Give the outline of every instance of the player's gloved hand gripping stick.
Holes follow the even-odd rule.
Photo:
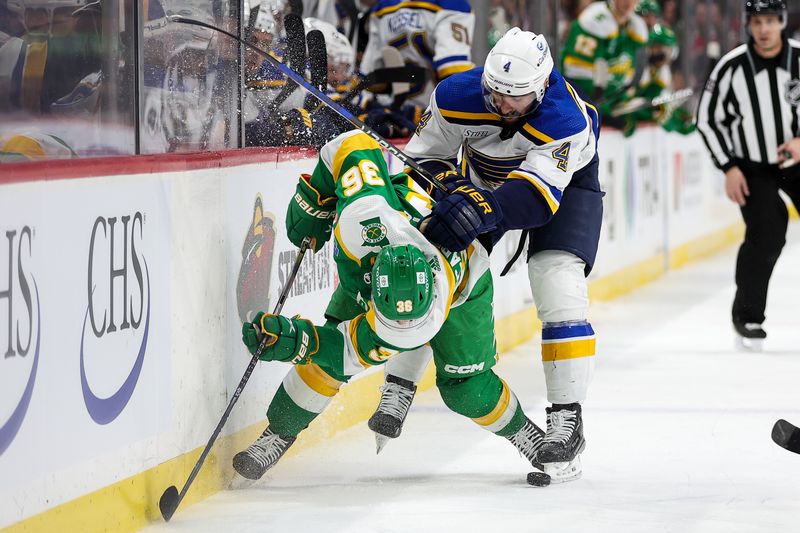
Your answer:
[[[164,521],[169,521],[193,482],[229,416],[242,391],[249,379],[263,351],[278,340],[276,336],[264,335],[260,340],[259,344],[222,417],[216,427],[183,487],[179,493],[175,485],[166,488],[159,501],[159,507]],[[287,281],[281,293],[273,311],[274,315],[280,314],[300,266],[306,251],[313,244],[311,238],[305,238],[302,243],[296,259]]]

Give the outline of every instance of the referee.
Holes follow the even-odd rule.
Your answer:
[[[800,160],[800,44],[784,36],[787,18],[786,0],[746,0],[745,5],[745,26],[750,37],[748,43],[737,47],[721,59],[710,75],[699,103],[697,125],[716,166],[725,172],[725,188],[727,196],[740,207],[746,227],[745,237],[738,253],[735,276],[737,289],[732,309],[733,326],[745,348],[758,349],[766,334],[763,329],[768,285],[775,264],[785,243],[788,215],[786,206],[778,192],[783,189],[796,207],[800,207],[800,178],[779,167],[787,159]]]

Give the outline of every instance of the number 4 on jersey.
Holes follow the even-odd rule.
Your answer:
[[[552,153],[553,158],[557,160],[557,168],[565,173],[567,170],[567,165],[571,146],[571,142],[564,142],[559,148],[555,149]]]

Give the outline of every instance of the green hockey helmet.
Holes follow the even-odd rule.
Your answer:
[[[670,48],[677,48],[677,38],[674,32],[669,28],[661,24],[657,24],[650,30],[647,46],[662,46]]]
[[[644,15],[653,14],[657,16],[661,15],[661,9],[660,5],[657,0],[641,0],[637,6],[635,12],[640,15]]]
[[[371,280],[372,292],[371,297],[374,308],[380,317],[393,321],[408,321],[422,318],[427,315],[432,307],[433,299],[433,273],[420,249],[412,245],[386,246],[379,252],[372,269]]]

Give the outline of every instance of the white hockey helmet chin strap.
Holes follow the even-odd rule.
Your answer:
[[[554,64],[549,47],[543,35],[521,30],[515,27],[508,31],[490,51],[485,62],[482,80],[482,87],[487,109],[503,118],[517,118],[533,113],[542,102]],[[513,101],[519,99],[520,103],[527,103],[527,108],[517,110],[511,115],[505,115],[499,108],[497,100],[502,95]]]

